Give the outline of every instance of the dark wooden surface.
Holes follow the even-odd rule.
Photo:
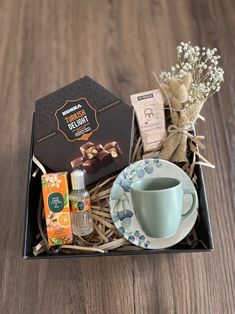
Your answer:
[[[1,151],[0,174],[1,180],[0,215],[0,314],[19,313],[29,314],[36,313],[116,313],[153,313],[208,314],[235,313],[235,265],[234,233],[235,219],[235,111],[234,107],[235,67],[235,2],[227,0],[178,0],[153,1],[145,0],[83,0],[79,1],[51,0],[20,1],[0,0],[0,131]],[[109,257],[60,260],[23,261],[22,250],[26,180],[32,113],[34,109],[34,100],[86,74],[91,76],[118,96],[129,102],[129,94],[155,88],[152,69],[158,73],[175,63],[175,47],[181,40],[211,47],[217,46],[221,54],[225,71],[225,83],[220,93],[212,97],[202,110],[207,122],[197,125],[198,134],[206,134],[206,157],[217,165],[216,170],[204,170],[215,246],[214,253],[125,257]]]

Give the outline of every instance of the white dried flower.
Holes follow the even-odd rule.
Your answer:
[[[171,72],[162,72],[159,77],[162,83],[168,84],[170,79],[173,77],[178,80],[183,82],[185,75],[190,72],[192,76],[192,81],[190,89],[188,91],[189,95],[188,100],[188,104],[192,104],[197,100],[204,100],[214,93],[214,92],[219,91],[221,85],[224,79],[223,78],[224,72],[222,68],[218,67],[218,60],[221,57],[215,54],[217,50],[216,48],[211,49],[203,47],[201,48],[197,46],[193,47],[190,42],[186,43],[182,42],[176,47],[177,53],[177,64],[171,67]]]

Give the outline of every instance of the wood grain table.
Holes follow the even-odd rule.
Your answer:
[[[155,314],[173,313],[208,314],[235,313],[235,238],[234,234],[235,226],[235,75],[235,1],[223,0],[158,0],[70,0],[0,0],[0,131],[1,151],[0,174],[1,180],[0,215],[0,313],[6,314],[17,313],[31,314],[42,313],[75,313],[114,314],[145,313]],[[22,250],[27,168],[31,122],[35,99],[45,95],[85,75],[92,77],[119,97],[129,102],[129,95],[157,87],[151,71],[160,72],[175,63],[176,47],[179,42],[188,40],[196,44],[219,48],[225,73],[225,82],[220,93],[213,96],[205,105],[203,111],[206,121],[197,125],[198,134],[204,134],[206,146],[205,156],[216,165],[216,170],[204,170],[215,248],[215,252],[192,254],[167,254],[148,256],[85,258],[81,259],[26,261],[22,258]]]

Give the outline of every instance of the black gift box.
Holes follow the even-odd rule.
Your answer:
[[[167,249],[154,250],[140,249],[135,251],[131,250],[122,250],[110,251],[107,253],[92,253],[66,254],[60,253],[57,255],[48,255],[46,252],[34,257],[32,247],[38,243],[36,236],[39,231],[37,223],[37,210],[41,187],[40,174],[33,178],[32,175],[36,169],[35,165],[32,161],[33,151],[34,135],[32,130],[31,146],[29,160],[26,206],[25,217],[24,240],[23,255],[25,259],[61,258],[70,257],[101,256],[130,255],[135,255],[165,253],[179,253],[202,252],[213,251],[213,245],[210,220],[203,176],[203,173],[200,165],[197,165],[195,170],[198,178],[198,189],[197,189],[199,201],[199,218],[196,223],[197,224],[197,235],[201,242],[194,248],[185,247],[179,244]]]

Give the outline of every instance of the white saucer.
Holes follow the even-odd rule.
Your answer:
[[[152,238],[146,235],[140,226],[135,216],[130,193],[130,186],[133,182],[142,178],[163,177],[171,177],[176,178],[181,181],[183,188],[184,189],[188,188],[196,190],[191,180],[185,172],[173,163],[164,160],[156,159],[144,159],[131,164],[120,173],[113,184],[110,195],[110,212],[115,225],[121,234],[131,243],[140,247],[150,249],[161,249],[170,247],[176,244],[186,237],[193,227],[197,218],[198,200],[197,201],[197,205],[195,211],[187,218],[182,221],[175,235],[167,238]],[[185,195],[184,200],[184,212],[187,212],[191,204],[191,195]]]

